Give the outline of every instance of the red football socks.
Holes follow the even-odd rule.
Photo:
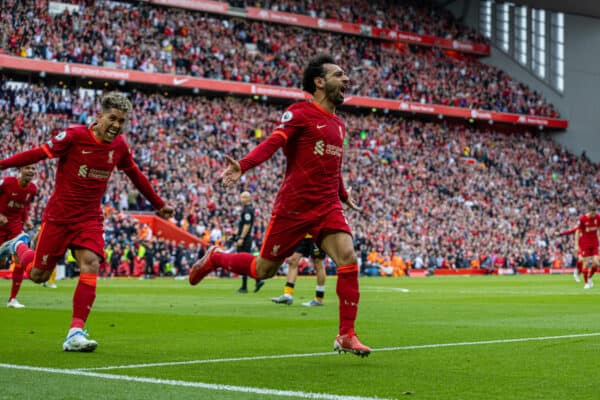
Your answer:
[[[360,296],[358,282],[358,265],[355,263],[337,267],[337,281],[336,290],[339,300],[339,319],[340,317],[339,331],[339,335],[354,334],[354,324],[357,316],[358,306]]]
[[[35,252],[29,248],[26,244],[22,243],[18,245],[16,249],[16,253],[19,263],[26,268],[28,267],[28,266],[34,259]]]
[[[214,252],[211,257],[211,261],[215,267],[220,267],[240,275],[246,275],[256,280],[256,257],[249,253],[226,253]]]
[[[12,273],[12,285],[9,300],[11,300],[16,297],[19,291],[23,278],[24,271],[23,270],[22,266],[19,264],[15,264],[15,266]]]
[[[83,328],[90,312],[96,296],[96,290],[97,274],[89,273],[82,273],[80,276],[79,281],[73,296],[73,308],[72,321],[70,327],[73,328]]]

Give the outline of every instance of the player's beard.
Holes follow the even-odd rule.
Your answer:
[[[325,94],[327,99],[336,106],[342,105],[344,101],[344,97],[341,91],[341,86],[335,86],[328,83],[326,83],[325,88]]]

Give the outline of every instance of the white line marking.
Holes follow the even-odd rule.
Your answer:
[[[82,368],[78,371],[92,371],[122,369],[147,368],[154,367],[184,365],[234,362],[243,361],[252,361],[274,359],[299,358],[310,357],[339,355],[334,352],[322,352],[318,353],[290,354],[260,356],[229,358],[181,361],[139,364],[90,368]],[[451,343],[433,344],[415,345],[373,349],[374,352],[409,350],[450,347],[477,345],[497,344],[521,342],[553,340],[600,336],[600,332],[595,333],[577,334],[555,336],[505,339]]]
[[[558,336],[536,337],[525,338],[503,339],[483,341],[465,342],[452,343],[440,344],[420,345],[397,347],[382,348],[373,350],[374,351],[389,351],[406,350],[421,349],[434,348],[451,347],[475,345],[499,344],[520,342],[539,341],[554,340],[576,338],[600,336],[600,332],[595,333],[564,335]]]
[[[133,382],[197,388],[220,391],[247,393],[266,395],[311,399],[336,400],[392,400],[376,397],[347,396],[323,393],[306,392],[250,387],[185,381],[161,379],[110,374],[89,372],[85,372],[80,370],[60,369],[9,364],[0,363],[0,368],[21,370],[90,377],[113,380]]]
[[[398,292],[407,293],[411,291],[407,288],[389,287],[377,287],[361,286],[361,291],[378,292]]]

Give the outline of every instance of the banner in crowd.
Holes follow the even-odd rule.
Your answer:
[[[243,95],[275,97],[296,100],[302,100],[310,98],[309,94],[300,89],[260,84],[244,83],[233,81],[208,79],[189,76],[155,73],[78,64],[55,62],[4,55],[0,55],[0,67],[9,69],[24,70],[80,77],[141,83],[151,85],[160,85],[174,87],[183,87],[205,91],[234,93]],[[470,120],[484,120],[494,122],[536,126],[555,129],[566,129],[569,121],[560,119],[488,111],[404,101],[356,96],[348,96],[345,101],[345,105],[421,114],[436,115],[440,117],[452,117]]]
[[[215,13],[226,14],[229,12],[229,4],[225,2],[214,1],[204,0],[142,0],[142,1],[153,4],[171,7],[176,7],[195,10],[199,11],[203,11]]]

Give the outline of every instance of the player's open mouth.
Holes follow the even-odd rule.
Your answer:
[[[115,129],[111,128],[106,131],[109,136],[115,137],[118,133],[118,129]]]

